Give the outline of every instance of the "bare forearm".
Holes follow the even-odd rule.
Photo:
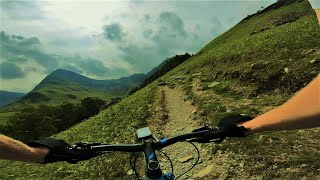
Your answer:
[[[266,113],[261,115],[250,121],[243,123],[242,125],[250,130],[251,133],[266,131],[290,130],[295,129],[302,129],[307,128],[320,127],[320,76],[318,75],[308,86],[304,88],[284,104]]]
[[[254,119],[243,124],[243,126],[247,128],[253,133],[265,131],[270,131],[289,130],[300,129],[309,128],[320,127],[320,113],[305,114],[293,113],[293,111],[288,111],[283,107],[279,107],[275,109]]]
[[[0,158],[3,159],[14,160],[30,162],[39,162],[39,163],[43,162],[45,157],[48,152],[48,148],[36,148],[30,147],[27,145],[21,142],[8,137],[3,135],[0,135]]]

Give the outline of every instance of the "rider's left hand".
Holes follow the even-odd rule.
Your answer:
[[[78,161],[85,160],[89,159],[97,155],[93,153],[92,153],[88,150],[83,149],[79,151],[72,149],[70,145],[64,141],[60,139],[47,138],[47,139],[38,140],[30,142],[27,144],[31,147],[45,147],[49,149],[49,153],[46,156],[43,163],[45,164],[60,161],[66,161],[70,163],[77,163]]]

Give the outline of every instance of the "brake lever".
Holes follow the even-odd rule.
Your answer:
[[[205,127],[201,127],[194,130],[191,132],[196,132],[208,130],[209,131],[217,131],[220,129],[218,127],[214,127],[204,126]]]
[[[75,164],[80,161],[90,159],[93,157],[101,155],[107,152],[93,152],[89,151],[92,150],[92,146],[101,145],[101,143],[89,143],[79,142],[68,148],[68,149],[77,153],[80,155],[80,158],[76,157],[72,158],[67,161],[68,163]]]
[[[101,145],[101,143],[91,143],[77,142],[77,143],[73,145],[68,149],[73,150],[90,150],[92,146]]]
[[[208,138],[205,137],[194,138],[190,140],[187,141],[189,142],[206,143],[212,143],[210,142],[220,143],[225,139],[223,138],[211,139],[209,138],[210,136],[210,131],[219,131],[219,128],[217,127],[212,127],[214,128],[207,126],[203,126],[205,127],[198,128],[192,131],[193,132],[208,131]]]

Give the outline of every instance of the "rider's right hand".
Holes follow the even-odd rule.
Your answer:
[[[235,115],[231,115],[221,119],[218,125],[219,130],[222,136],[222,138],[229,137],[243,137],[247,136],[247,133],[245,133],[249,130],[242,126],[238,127],[237,124],[253,119],[253,118],[249,116]]]
[[[28,145],[31,147],[45,147],[49,149],[49,152],[45,158],[44,163],[44,164],[49,163],[60,161],[66,161],[70,163],[77,163],[78,161],[85,160],[89,159],[96,156],[96,154],[91,152],[88,150],[83,149],[79,151],[72,149],[70,145],[64,141],[60,139],[47,138],[47,139],[38,140],[29,142]]]

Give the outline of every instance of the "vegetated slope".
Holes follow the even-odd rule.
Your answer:
[[[0,126],[5,125],[7,125],[7,122],[9,122],[9,118],[15,114],[17,112],[0,112]]]
[[[281,6],[276,4],[284,1],[279,1],[272,7],[278,7],[244,20],[211,42],[190,59],[160,79],[172,86],[182,85],[204,116],[203,124],[216,125],[221,118],[230,113],[241,113],[256,116],[273,108],[280,105],[319,74],[320,70],[320,30],[315,13],[308,1],[292,1]],[[214,155],[218,157],[222,154],[233,153],[229,160],[236,159],[238,163],[231,164],[227,177],[250,177],[272,179],[276,178],[295,179],[307,178],[319,179],[320,158],[320,128],[315,129],[294,131],[266,133],[257,134],[243,139],[229,139],[218,146],[209,147]]]
[[[145,79],[145,75],[143,74],[134,74],[128,77],[123,77],[118,79],[106,80],[97,80],[89,78],[73,72],[61,69],[57,69],[45,78],[40,84],[35,87],[35,90],[39,89],[47,84],[53,84],[57,81],[63,82],[63,81],[75,83],[88,88],[107,93],[113,95],[117,95],[121,96],[127,93],[128,90],[132,87],[140,83],[141,83],[141,81]]]
[[[149,71],[146,75],[147,77],[156,76],[154,75],[160,76],[164,74],[180,64],[186,60],[191,57],[191,55],[187,53],[183,54],[185,55],[176,55],[170,58],[168,58],[165,60],[160,64],[156,67]]]
[[[8,104],[13,102],[24,95],[25,95],[24,93],[12,92],[4,91],[0,90],[0,107]]]
[[[211,42],[194,56],[159,79],[171,87],[182,86],[189,97],[202,113],[202,124],[216,125],[220,118],[230,113],[238,112],[254,116],[266,111],[284,102],[319,73],[319,46],[320,33],[315,14],[307,0],[299,1],[288,4],[250,18],[241,22]],[[315,179],[319,178],[320,159],[319,134],[319,129],[256,134],[246,138],[238,139],[228,139],[221,144],[202,145],[210,152],[213,158],[226,158],[220,162],[225,168],[223,178],[284,179],[300,179],[304,178]],[[150,119],[155,111],[151,105],[157,92],[156,81],[125,99],[118,104],[102,112],[98,115],[55,136],[64,139],[71,144],[80,141],[114,143],[131,143],[133,139],[136,128],[146,126],[146,119]],[[55,179],[96,178],[107,179],[132,179],[125,173],[130,169],[128,164],[129,156],[125,153],[112,153],[73,165],[62,163],[46,165],[38,165],[15,162],[0,161],[1,172],[0,176],[7,178],[33,179],[50,178]],[[204,179],[218,178],[220,171],[212,170]],[[302,15],[289,20],[294,13]]]
[[[185,55],[176,55],[163,61],[163,62],[148,72],[145,79],[139,86],[134,88],[129,91],[129,94],[131,94],[144,87],[151,83],[160,77],[174,68],[185,61],[191,57],[191,55],[187,53],[183,54]]]
[[[19,109],[25,105],[36,104],[45,104],[56,105],[61,103],[65,101],[73,103],[77,103],[81,101],[84,97],[97,97],[103,99],[109,99],[116,96],[125,96],[130,89],[140,84],[145,78],[145,74],[135,74],[128,77],[124,77],[119,79],[109,80],[95,80],[73,72],[61,69],[57,69],[50,74],[41,81],[32,91],[28,93],[24,96],[19,99],[17,103],[5,107],[6,110],[15,109]]]
[[[143,89],[136,93],[128,97],[124,100],[102,112],[98,115],[63,132],[55,136],[54,137],[63,139],[70,143],[75,143],[79,141],[86,142],[117,143],[132,143],[135,138],[135,132],[137,128],[146,126],[146,120],[151,114],[151,106],[156,88],[154,85]],[[12,179],[18,178],[23,179],[41,179],[45,177],[49,179],[104,179],[122,179],[126,177],[126,173],[129,169],[129,153],[114,153],[112,154],[107,154],[88,161],[81,162],[75,165],[64,163],[58,163],[45,165],[15,162],[0,161],[0,177]]]

